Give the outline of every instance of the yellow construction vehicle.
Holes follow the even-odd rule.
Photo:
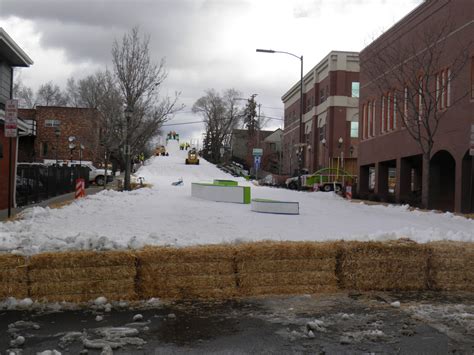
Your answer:
[[[199,160],[198,155],[195,149],[191,149],[188,153],[188,157],[185,161],[186,165],[192,164],[199,165]]]

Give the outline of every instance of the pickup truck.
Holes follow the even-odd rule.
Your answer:
[[[94,183],[100,186],[103,186],[105,181],[105,169],[101,169],[97,168],[93,165],[91,161],[81,161],[83,162],[72,160],[74,161],[63,161],[62,160],[58,161],[58,165],[76,166],[80,165],[89,169],[89,181]],[[112,173],[109,169],[107,172],[107,182],[113,181],[113,177]],[[56,164],[56,160],[47,160],[45,159],[43,164],[50,165]]]

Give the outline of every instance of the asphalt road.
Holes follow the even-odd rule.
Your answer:
[[[0,312],[0,353],[33,354],[47,350],[55,350],[63,354],[149,354],[179,354],[183,353],[214,354],[362,354],[370,353],[421,354],[474,353],[474,294],[445,294],[429,293],[415,294],[373,293],[367,294],[345,293],[334,295],[264,298],[222,302],[188,302],[141,304],[136,305],[114,304],[110,311],[102,306],[90,306],[86,309],[66,310],[45,309],[24,311],[14,310],[4,310]]]

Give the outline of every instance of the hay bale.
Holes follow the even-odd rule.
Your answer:
[[[65,302],[78,303],[92,301],[99,297],[104,296],[110,301],[133,301],[138,299],[135,292],[131,293],[123,292],[117,293],[111,292],[113,293],[101,293],[79,294],[73,294],[51,295],[37,297],[36,300],[42,302]]]
[[[160,247],[147,247],[140,251],[136,254],[141,265],[167,263],[192,263],[215,262],[232,260],[235,252],[233,246],[229,245],[210,245],[208,246],[199,246],[182,248]]]
[[[70,251],[72,252],[48,253],[44,253],[32,256],[30,259],[29,266],[30,269],[44,269],[67,268],[101,267],[106,266],[125,266],[134,267],[136,259],[134,253],[126,251],[103,251],[99,252],[93,251]]]
[[[430,287],[436,290],[459,291],[474,291],[474,243],[464,242],[434,242],[427,244],[431,251],[429,262],[429,279]]]
[[[134,279],[129,279],[127,280],[112,280],[106,281],[102,280],[96,281],[81,281],[59,282],[35,282],[30,284],[30,295],[35,298],[46,296],[51,296],[68,294],[81,295],[115,293],[126,293],[134,290]]]
[[[236,293],[234,250],[233,246],[212,245],[184,248],[149,247],[137,253],[139,267],[137,272],[138,280],[138,292],[141,298],[148,298],[153,297],[186,299],[195,298],[228,298],[235,297]]]
[[[12,297],[19,298],[24,298],[28,297],[28,288],[27,283],[28,279],[27,270],[26,258],[21,256],[5,254],[0,254],[0,298]]]
[[[336,257],[338,250],[338,242],[279,242],[265,241],[263,242],[259,242],[243,244],[236,247],[236,256],[239,261],[264,259],[269,260],[278,260],[313,259],[322,259]]]
[[[97,267],[58,268],[44,269],[33,269],[29,270],[29,278],[31,282],[39,282],[43,281],[48,282],[89,281],[106,280],[125,280],[134,279],[136,275],[136,271],[135,267],[125,266],[101,266]]]
[[[94,295],[122,295],[118,299],[136,299],[135,285],[136,271],[136,259],[133,253],[121,251],[108,251],[102,252],[84,251],[56,253],[45,253],[32,256],[29,263],[30,296],[35,299],[53,301],[61,300],[82,302],[94,298]]]
[[[230,259],[226,261],[214,261],[197,263],[199,262],[170,262],[155,264],[145,264],[140,267],[142,275],[168,275],[172,276],[211,275],[229,275],[234,273],[234,266]]]
[[[422,245],[409,241],[393,241],[389,242],[346,242],[341,244],[341,254],[338,269],[338,274],[342,288],[361,290],[363,291],[376,290],[423,290],[427,288],[428,282],[427,274],[428,270],[428,265],[429,249],[426,245]]]
[[[256,243],[244,244],[237,247],[236,256],[238,275],[238,285],[241,295],[247,296],[312,293],[337,290],[336,270],[338,250],[337,243],[291,242],[260,242]]]

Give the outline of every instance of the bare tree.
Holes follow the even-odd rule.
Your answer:
[[[133,28],[129,33],[125,34],[120,42],[115,41],[112,48],[113,68],[116,82],[122,97],[123,103],[129,115],[122,114],[119,118],[118,126],[123,127],[124,135],[124,157],[126,162],[125,167],[125,189],[130,190],[130,155],[138,154],[143,147],[151,138],[157,134],[162,124],[172,117],[172,116],[183,107],[176,104],[180,93],[175,94],[174,98],[159,98],[159,89],[167,76],[163,60],[158,64],[151,60],[149,48],[150,36],[140,37],[138,28]]]
[[[35,103],[35,96],[32,89],[31,88],[24,85],[23,84],[20,79],[14,83],[13,90],[13,96],[14,98],[19,100],[19,107],[29,109],[34,107]]]
[[[430,182],[430,161],[434,144],[440,123],[446,113],[449,106],[453,106],[468,95],[468,88],[457,79],[467,61],[472,40],[468,44],[460,42],[455,51],[447,48],[448,41],[454,42],[454,38],[450,38],[453,32],[453,22],[443,17],[443,21],[433,21],[422,30],[413,30],[410,34],[410,38],[401,36],[397,39],[384,40],[383,44],[370,46],[364,50],[367,60],[361,63],[361,72],[368,77],[369,84],[376,88],[376,95],[381,98],[380,108],[383,112],[382,129],[388,130],[393,128],[386,125],[394,124],[387,120],[391,115],[397,117],[412,139],[416,141],[422,153],[422,204],[424,208],[429,208]]]
[[[220,148],[229,142],[232,131],[238,124],[243,115],[243,113],[237,103],[241,93],[234,89],[227,89],[222,95],[211,89],[206,91],[206,95],[198,99],[193,106],[192,111],[202,116],[205,124],[205,142],[204,157],[215,163],[220,162]]]
[[[62,91],[58,85],[54,84],[50,80],[50,82],[41,85],[38,90],[36,94],[36,101],[34,106],[40,105],[43,106],[66,106],[68,102],[66,95]]]

